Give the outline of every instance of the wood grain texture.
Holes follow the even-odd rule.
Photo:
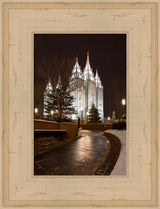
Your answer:
[[[25,208],[31,207],[32,208],[40,206],[44,208],[51,207],[59,208],[74,207],[92,208],[121,207],[158,208],[158,182],[158,126],[158,46],[158,29],[157,18],[159,4],[158,1],[128,1],[122,2],[114,1],[115,2],[104,1],[98,2],[89,0],[84,2],[76,1],[51,1],[45,2],[36,1],[29,3],[24,1],[17,2],[1,1],[2,17],[2,37],[3,41],[1,57],[2,92],[0,94],[2,106],[1,112],[2,119],[1,140],[2,158],[1,175],[2,183],[0,205],[2,209],[8,207],[15,208],[22,205]],[[34,86],[33,81],[34,72],[33,63],[33,33],[127,33],[127,111],[128,115],[127,128],[127,175],[114,177],[102,176],[47,176],[33,177],[33,90]]]

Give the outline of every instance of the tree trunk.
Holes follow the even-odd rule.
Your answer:
[[[62,117],[60,105],[60,102],[58,102],[58,117],[61,118]]]

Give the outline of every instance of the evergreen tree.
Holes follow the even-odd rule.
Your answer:
[[[96,108],[94,104],[92,104],[92,106],[89,112],[89,114],[88,118],[89,122],[94,123],[100,123],[101,122],[100,118],[101,119],[99,115],[98,109]]]
[[[48,100],[46,103],[45,107],[47,112],[50,114],[51,110],[55,111],[54,112],[54,118],[60,121],[63,119],[61,118],[67,118],[71,117],[71,115],[75,113],[75,110],[72,104],[74,99],[73,96],[71,96],[69,91],[64,89],[61,83],[61,81],[59,81],[55,89],[55,90],[51,91],[53,92],[47,95],[49,99]]]
[[[44,56],[40,58],[37,56],[35,56],[34,69],[34,107],[37,107],[39,111],[39,116],[42,116],[43,114],[43,106],[44,92],[46,88],[46,83],[48,82],[48,78],[50,77],[52,81],[53,88],[57,87],[56,86],[56,83],[60,73],[61,75],[62,82],[64,87],[67,87],[69,83],[69,78],[71,74],[71,70],[73,65],[74,65],[75,59],[75,57],[73,57],[53,56],[49,55],[51,56]],[[39,48],[38,41],[35,46],[37,47],[36,51],[40,50],[39,49],[38,46]]]

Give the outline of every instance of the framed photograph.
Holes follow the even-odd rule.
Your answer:
[[[34,175],[126,175],[126,105],[126,34],[52,34],[43,34],[39,33],[34,35]],[[110,138],[109,134],[117,135],[122,139],[114,138]]]
[[[131,0],[111,2],[107,0],[101,1],[80,1],[76,0],[58,1],[54,0],[46,1],[18,1],[2,0],[0,4],[1,16],[1,75],[1,91],[0,95],[1,109],[0,117],[1,121],[1,141],[0,146],[2,155],[0,159],[1,173],[0,207],[4,209],[21,207],[28,208],[48,207],[57,208],[115,208],[120,207],[137,208],[159,208],[159,167],[158,163],[159,144],[158,117],[159,119],[158,102],[159,95],[158,88],[159,79],[158,74],[158,51],[159,47],[158,36],[158,22],[159,0],[146,0],[142,2]]]

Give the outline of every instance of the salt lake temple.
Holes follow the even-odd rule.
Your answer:
[[[91,108],[92,104],[94,104],[96,108],[97,108],[100,115],[102,122],[104,119],[104,113],[103,108],[104,110],[103,103],[103,87],[97,70],[95,76],[91,67],[89,57],[89,52],[87,52],[87,58],[85,68],[84,66],[83,72],[81,66],[79,65],[78,58],[76,58],[76,61],[73,67],[71,76],[69,79],[69,84],[68,89],[70,93],[74,98],[73,106],[76,110],[76,114],[73,114],[72,117],[73,121],[78,119],[78,117],[82,120],[87,120],[87,116],[89,111]],[[52,93],[53,88],[51,84],[51,83],[50,79],[47,85],[46,90],[44,93],[44,109],[43,113],[45,117],[48,113],[46,112],[45,105],[46,103],[49,98],[47,95],[48,93]],[[61,81],[59,76],[58,84],[57,82],[56,88],[61,85]]]

